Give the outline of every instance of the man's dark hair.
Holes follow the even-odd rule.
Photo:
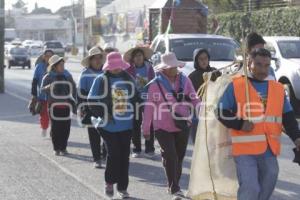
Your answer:
[[[258,34],[254,32],[252,33],[250,33],[247,37],[247,48],[249,52],[255,45],[260,44],[266,44],[266,42],[261,35]]]
[[[50,53],[54,54],[54,51],[50,49],[47,49],[45,50],[43,55],[47,55],[45,54]]]
[[[267,57],[271,58],[271,54],[269,50],[268,52],[268,50],[263,48],[258,48],[260,49],[256,49],[251,52],[251,58],[256,58],[258,56]]]
[[[114,52],[118,52],[118,49],[111,47],[106,47],[104,50],[104,52],[108,54]]]

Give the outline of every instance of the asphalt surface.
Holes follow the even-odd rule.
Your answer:
[[[82,199],[105,199],[103,194],[104,182],[104,169],[94,169],[86,130],[78,126],[75,120],[72,121],[71,135],[69,141],[68,149],[70,155],[63,157],[57,157],[53,155],[51,142],[49,138],[42,138],[38,123],[38,117],[32,117],[26,109],[30,95],[31,81],[33,70],[23,70],[19,68],[5,69],[6,93],[0,95],[0,195],[0,199],[8,200],[15,199],[51,199],[55,200]],[[157,155],[155,159],[151,160],[143,158],[135,159],[131,159],[130,170],[130,182],[128,190],[133,199],[162,200],[172,199],[167,193],[165,176],[159,156],[159,149],[157,145],[156,151]],[[293,145],[285,135],[282,140],[282,154],[279,158],[280,170],[279,180],[271,200],[300,200],[300,167],[292,163],[293,155],[292,151]],[[190,144],[188,148],[187,155],[185,159],[181,185],[184,191],[188,188],[189,172],[193,146]],[[76,82],[82,69],[80,66],[79,60],[75,58],[69,58],[66,65],[73,75]]]

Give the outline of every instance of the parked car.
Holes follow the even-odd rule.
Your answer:
[[[44,43],[44,50],[47,49],[51,49],[54,53],[55,54],[60,56],[63,57],[65,56],[65,50],[61,42],[57,41],[48,41]]]
[[[7,63],[7,65],[9,69],[14,66],[21,66],[24,70],[27,65],[28,69],[32,68],[31,67],[31,63],[30,56],[27,49],[25,47],[15,46],[17,47],[12,47],[6,50],[5,54]]]
[[[26,40],[22,42],[22,46],[28,49],[29,49],[30,46],[34,44],[34,41],[32,40]]]
[[[29,46],[28,50],[30,55],[31,56],[35,57],[41,55],[43,51],[43,48],[40,46],[35,44],[31,44],[33,45]]]
[[[211,55],[211,66],[217,68],[225,67],[235,61],[236,57],[236,52],[240,47],[238,43],[234,39],[222,36],[217,35],[201,34],[170,34],[166,36],[164,35],[158,35],[154,40],[151,46],[152,49],[155,53],[152,60],[154,63],[154,65],[160,63],[160,55],[165,53],[167,51],[171,51],[175,53],[178,59],[182,61],[187,62],[186,66],[181,70],[187,75],[194,70],[193,61],[193,53],[195,49],[200,48],[206,48]]]
[[[275,72],[276,79],[284,85],[287,94],[293,107],[294,111],[298,114],[300,114],[300,37],[263,37],[267,43],[266,48],[271,51],[272,55],[272,63],[271,65]]]

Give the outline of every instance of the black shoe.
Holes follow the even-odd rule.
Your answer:
[[[61,152],[60,150],[60,155],[63,156],[65,156],[69,154],[70,153],[66,150],[62,150]]]
[[[107,184],[106,182],[105,189],[105,195],[108,197],[112,198],[114,195],[114,186],[111,184]]]
[[[100,168],[102,168],[102,164],[101,160],[97,160],[99,161],[95,161],[94,164],[94,168],[102,169]]]

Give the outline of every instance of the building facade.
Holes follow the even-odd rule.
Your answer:
[[[64,19],[59,15],[45,14],[40,15],[28,15],[17,17],[15,21],[15,26],[18,37],[22,40],[30,39],[35,40],[49,41],[50,40],[56,40],[60,41],[64,43],[68,43],[72,41],[72,23],[69,19]]]

